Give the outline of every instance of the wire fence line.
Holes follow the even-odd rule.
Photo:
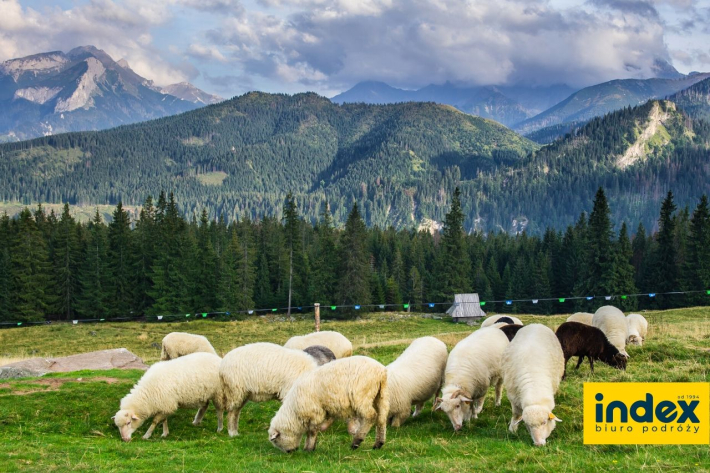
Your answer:
[[[710,296],[710,290],[695,290],[693,291],[676,291],[657,293],[613,294],[615,295],[593,296],[548,297],[536,298],[489,300],[477,302],[434,302],[391,304],[359,304],[337,305],[319,305],[321,310],[335,312],[339,310],[398,309],[409,311],[418,307],[434,309],[438,306],[458,306],[468,304],[476,304],[484,307],[488,304],[503,304],[507,306],[524,303],[531,304],[538,304],[542,302],[551,302],[564,303],[568,301],[583,300],[602,300],[607,301],[646,297],[653,298],[659,296],[697,294],[705,294]],[[219,311],[149,315],[66,320],[18,321],[0,322],[0,328],[21,327],[31,325],[49,325],[57,323],[70,323],[76,325],[82,323],[119,322],[126,321],[143,321],[148,322],[173,321],[177,319],[189,320],[225,317],[229,318],[238,315],[260,315],[289,312],[294,313],[306,313],[315,308],[315,305],[253,309],[234,311]]]

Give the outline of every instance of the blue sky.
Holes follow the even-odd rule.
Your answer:
[[[579,87],[617,78],[653,76],[655,60],[670,61],[680,72],[710,71],[710,0],[245,0],[0,0],[0,61],[51,50],[66,50],[89,43],[107,51],[116,60],[124,57],[135,71],[161,85],[188,80],[206,91],[229,97],[251,90],[289,93],[310,90],[331,96],[363,80],[380,80],[399,87],[416,88],[430,83],[495,84],[531,83],[537,85],[564,83]]]

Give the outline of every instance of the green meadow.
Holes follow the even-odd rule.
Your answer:
[[[584,446],[582,435],[582,388],[585,381],[632,382],[707,382],[710,365],[710,312],[705,307],[644,313],[651,326],[644,347],[629,347],[631,359],[626,373],[597,362],[592,376],[587,362],[576,372],[572,361],[556,398],[556,415],[563,420],[542,448],[534,447],[524,426],[515,436],[507,431],[511,408],[505,396],[501,407],[493,407],[492,391],[480,416],[455,434],[445,414],[432,411],[430,402],[421,415],[397,429],[390,428],[384,449],[373,451],[374,429],[359,450],[350,450],[350,438],[342,421],[320,436],[316,452],[298,451],[289,455],[277,451],[268,441],[267,427],[279,403],[248,404],[242,412],[239,438],[216,432],[216,417],[211,406],[202,425],[192,426],[193,410],[181,410],[169,419],[170,435],[164,440],[157,434],[147,441],[140,438],[148,423],[135,433],[132,443],[123,443],[111,419],[123,397],[143,372],[139,371],[88,371],[54,374],[34,379],[0,380],[0,471],[9,471],[397,471],[595,471],[710,471],[710,446]],[[152,364],[159,359],[161,337],[174,330],[205,334],[221,354],[245,343],[264,341],[283,343],[292,335],[312,331],[313,320],[284,321],[275,317],[263,317],[242,321],[197,320],[177,323],[140,323],[62,324],[0,330],[0,364],[36,356],[62,356],[101,349],[125,347]],[[394,360],[414,338],[430,334],[439,337],[451,347],[476,327],[396,313],[366,315],[362,320],[324,322],[322,329],[340,331],[354,342],[355,354],[371,356],[385,364]],[[520,316],[525,323],[543,323],[555,329],[567,316]]]

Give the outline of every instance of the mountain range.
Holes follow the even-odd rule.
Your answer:
[[[556,85],[544,87],[519,86],[481,86],[473,87],[453,84],[448,82],[442,85],[432,85],[416,90],[397,89],[381,82],[360,82],[347,91],[335,96],[331,100],[337,103],[363,103],[382,104],[412,101],[421,102],[432,102],[452,105],[463,112],[495,120],[542,144],[548,143],[592,119],[629,106],[634,107],[653,99],[663,99],[710,77],[710,73],[700,73],[682,74],[665,61],[656,61],[655,73],[658,77],[646,79],[627,79],[610,81],[577,90],[566,85]]]
[[[382,82],[367,81],[359,83],[349,90],[333,97],[331,100],[336,103],[355,103],[384,104],[404,102],[432,102],[451,105],[466,113],[495,120],[510,127],[540,113],[568,97],[575,89],[563,84],[544,87],[514,86],[485,86],[475,87],[453,84],[449,82],[442,85],[432,84],[417,90],[405,90],[392,87]]]
[[[563,228],[587,210],[598,187],[607,189],[616,222],[643,223],[650,229],[655,225],[660,202],[670,188],[676,195],[678,206],[693,205],[701,194],[710,192],[705,170],[710,149],[710,123],[688,117],[671,101],[652,101],[592,119],[544,148],[492,120],[468,115],[449,105],[414,102],[384,105],[338,104],[312,93],[294,95],[251,93],[179,115],[94,133],[71,133],[0,145],[0,200],[15,202],[66,202],[85,205],[125,203],[135,205],[163,190],[173,192],[187,215],[196,215],[203,209],[230,219],[280,215],[286,193],[293,192],[301,214],[313,222],[328,204],[336,222],[342,223],[356,201],[368,225],[411,227],[429,220],[442,221],[455,186],[461,187],[467,229],[542,232],[546,227]]]
[[[125,60],[115,61],[103,51],[92,46],[74,48],[67,53],[56,51],[5,61],[0,66],[0,141],[13,141],[71,131],[96,130],[152,119],[192,110],[200,106],[218,102],[221,98],[208,94],[187,83],[174,84],[161,89],[148,80],[135,73]]]

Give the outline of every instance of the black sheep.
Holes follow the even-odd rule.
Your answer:
[[[566,375],[566,366],[569,359],[574,356],[580,356],[576,368],[577,370],[583,362],[585,356],[589,359],[591,371],[593,374],[593,361],[597,359],[615,368],[626,370],[627,357],[620,353],[619,350],[610,343],[604,333],[599,328],[576,322],[565,322],[557,329],[556,334],[563,350],[565,362],[565,374],[563,380]]]
[[[324,346],[318,345],[314,345],[308,347],[303,350],[314,358],[319,366],[321,366],[327,363],[336,359],[336,357],[332,351],[328,348]]]
[[[497,319],[495,323],[497,324],[498,323],[515,324],[515,323],[511,318],[507,317],[499,317],[501,318]]]
[[[523,327],[523,325],[515,324],[510,324],[502,326],[498,328],[503,331],[511,342],[519,330]]]

